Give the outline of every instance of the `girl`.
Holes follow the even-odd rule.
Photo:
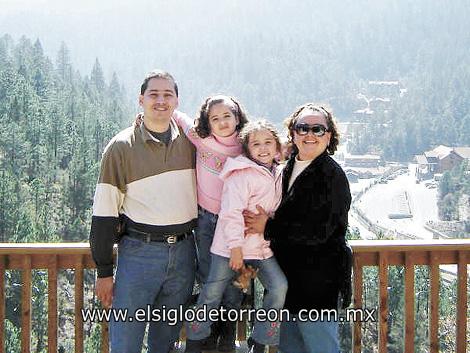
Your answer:
[[[238,138],[239,132],[248,121],[244,110],[240,104],[235,98],[224,95],[216,95],[206,98],[199,111],[196,123],[187,115],[178,111],[173,114],[173,118],[196,147],[197,196],[198,202],[198,225],[195,236],[198,253],[198,267],[196,275],[199,283],[203,285],[206,281],[209,270],[210,260],[210,250],[220,209],[223,181],[219,177],[227,157],[235,157],[241,154],[242,148]],[[235,322],[220,322],[210,336],[204,343],[203,349],[207,350],[232,351],[235,347]],[[241,291],[233,286],[227,286],[222,304],[229,309],[239,309],[243,297]],[[136,123],[141,124],[141,118],[137,118]]]
[[[229,158],[219,176],[224,182],[223,187],[221,207],[211,250],[212,258],[208,277],[199,296],[196,310],[205,306],[207,310],[217,308],[227,287],[245,263],[259,269],[258,276],[266,291],[263,302],[263,309],[279,309],[283,307],[287,286],[287,280],[277,263],[269,246],[269,242],[265,241],[262,234],[254,234],[244,238],[243,210],[248,209],[254,211],[258,204],[270,212],[274,211],[280,202],[281,188],[281,169],[275,160],[280,152],[280,140],[274,127],[266,121],[248,123],[240,133],[240,139],[245,155],[234,158]],[[264,352],[265,345],[277,345],[278,341],[279,322],[254,322],[253,345],[250,352]],[[187,324],[186,330],[188,339],[185,352],[201,353],[202,339],[209,336],[211,322],[194,321]]]

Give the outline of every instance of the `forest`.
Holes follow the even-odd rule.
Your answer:
[[[92,197],[102,151],[109,140],[129,118],[129,108],[124,97],[124,92],[116,74],[107,85],[100,65],[97,60],[91,73],[84,77],[71,66],[69,52],[64,43],[54,62],[44,55],[40,41],[33,42],[24,37],[16,44],[6,35],[0,39],[0,233],[0,240],[6,242],[84,241],[88,237]]]
[[[461,214],[466,211],[460,211],[461,204],[466,202],[468,205],[468,198],[470,194],[470,178],[468,172],[469,167],[468,162],[464,162],[450,170],[444,173],[439,184],[439,199],[438,204],[441,219],[447,221],[457,221],[460,219],[464,219],[468,218],[468,215]],[[462,232],[461,237],[466,238],[470,230],[470,223],[467,219],[465,232]],[[464,209],[468,212],[468,207]]]

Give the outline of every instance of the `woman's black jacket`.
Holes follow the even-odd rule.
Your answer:
[[[352,252],[345,238],[351,197],[348,182],[343,169],[325,152],[314,160],[296,179],[289,191],[287,189],[294,165],[295,155],[291,156],[283,173],[283,187],[282,200],[272,219],[268,220],[265,231],[265,238],[271,240],[271,246],[278,261],[288,280],[288,289],[285,307],[295,314],[301,309],[334,309],[338,307],[338,298],[341,293],[343,307],[347,307],[351,300],[351,280]]]

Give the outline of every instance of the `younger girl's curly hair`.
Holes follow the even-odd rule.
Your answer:
[[[204,102],[201,106],[198,114],[197,123],[195,130],[199,137],[204,138],[210,136],[211,132],[209,121],[209,114],[210,110],[215,104],[224,103],[230,106],[231,112],[238,118],[239,122],[236,127],[236,131],[240,131],[248,121],[247,116],[243,108],[236,98],[230,96],[222,95],[214,95],[206,98]]]
[[[273,136],[275,140],[276,144],[276,151],[280,153],[281,151],[281,142],[277,131],[274,125],[263,118],[262,120],[251,121],[246,124],[244,128],[240,131],[239,136],[239,140],[242,146],[242,150],[244,155],[251,158],[248,148],[249,140],[251,134],[262,130],[266,130],[270,132]]]
[[[294,151],[298,151],[293,141],[295,126],[299,116],[304,110],[308,110],[321,113],[325,117],[327,124],[328,132],[331,132],[331,137],[327,149],[328,154],[333,155],[337,149],[339,142],[339,132],[337,127],[336,120],[332,113],[330,108],[326,108],[322,105],[313,103],[306,103],[296,109],[296,111],[287,118],[285,119],[284,123],[288,130],[288,141],[293,145]]]

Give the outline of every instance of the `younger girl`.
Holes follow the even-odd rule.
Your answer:
[[[223,181],[222,203],[211,249],[212,257],[208,278],[202,289],[198,299],[196,310],[205,306],[206,310],[218,308],[225,290],[230,284],[240,268],[245,264],[258,268],[258,277],[265,289],[263,309],[279,309],[283,307],[287,286],[287,280],[278,265],[269,246],[269,242],[265,241],[262,234],[254,234],[245,238],[244,233],[245,228],[242,211],[246,209],[255,211],[258,204],[273,213],[280,201],[281,189],[281,167],[274,161],[280,152],[280,140],[274,127],[265,120],[246,124],[240,133],[244,156],[227,159],[220,176]],[[264,352],[265,345],[277,345],[278,341],[279,322],[255,322],[253,334],[254,345],[249,352]],[[200,353],[203,339],[209,336],[211,322],[194,321],[186,324],[186,331],[188,339],[185,352]]]

